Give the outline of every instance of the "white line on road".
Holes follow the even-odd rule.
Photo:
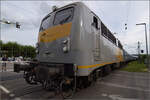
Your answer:
[[[108,97],[112,99],[113,100],[141,100],[139,99],[135,98],[137,99],[131,98],[124,98],[119,95],[116,95],[103,93],[101,95],[105,97]]]
[[[4,91],[5,93],[9,94],[10,97],[14,97],[15,95],[16,94],[10,93],[10,91],[8,89],[1,85],[0,84],[0,89]]]
[[[111,86],[123,88],[131,89],[139,91],[150,92],[150,90],[146,90],[138,87],[131,87],[117,84],[110,83],[104,82],[100,82],[100,84]]]
[[[4,91],[5,93],[9,94],[10,92],[8,89],[1,85],[0,84],[0,89]]]
[[[116,76],[123,77],[121,76],[131,78],[135,77],[133,78],[139,79],[137,78],[143,79],[147,79],[145,80],[150,79],[149,75],[150,77],[150,74],[149,73],[145,73],[148,75],[146,76],[147,75],[141,76],[143,75],[137,76],[133,74],[132,76],[130,75],[117,74],[116,73],[112,75]],[[134,75],[135,76],[133,76],[133,75]]]

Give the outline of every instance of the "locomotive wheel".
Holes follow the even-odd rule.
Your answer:
[[[69,99],[70,97],[71,99],[74,93],[74,88],[71,83],[67,83],[67,81],[65,80],[63,80],[60,85],[60,92],[63,98],[67,99],[68,98]]]
[[[49,82],[46,80],[45,80],[42,85],[45,90],[50,90]]]
[[[86,88],[92,85],[93,79],[94,81],[93,74],[92,72],[88,77],[85,77],[84,84],[84,88]]]
[[[25,72],[24,74],[25,76],[24,77],[27,83],[32,84],[37,84],[37,82],[35,82],[35,75],[34,75],[30,72]]]
[[[104,76],[110,74],[111,70],[111,69],[110,65],[108,65],[104,67],[104,71],[102,72],[104,72]]]
[[[115,66],[117,69],[120,68],[120,63],[116,63]]]
[[[113,64],[111,68],[112,68],[112,71],[116,70],[115,69],[115,64]]]
[[[93,81],[96,82],[98,78],[96,74],[96,70],[93,74]]]

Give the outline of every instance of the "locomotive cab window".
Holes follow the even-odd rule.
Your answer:
[[[69,7],[69,8],[64,9],[57,12],[56,12],[54,20],[54,25],[63,24],[69,22],[71,22],[73,18],[74,8],[73,7]]]
[[[101,22],[101,27],[102,35],[107,38],[107,29],[105,25]]]
[[[51,19],[51,15],[47,15],[49,16],[46,16],[43,20],[41,24],[40,31],[42,31],[48,28],[49,28]]]
[[[98,20],[94,15],[93,17],[93,21],[92,25],[97,29],[98,29]]]

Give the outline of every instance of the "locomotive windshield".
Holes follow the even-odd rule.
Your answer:
[[[64,9],[57,12],[56,12],[54,21],[54,25],[62,24],[72,21],[74,9],[73,7],[69,7],[71,8]]]
[[[50,14],[43,19],[40,29],[40,31],[42,31],[49,28],[50,26],[54,25],[63,24],[69,22],[71,22],[73,18],[74,7],[71,7],[64,9],[57,12],[56,13],[54,16],[54,20],[53,17],[52,18]]]
[[[51,19],[50,15],[49,15],[44,18],[40,28],[40,31],[42,31],[46,29],[50,26],[50,20],[51,22],[50,18]]]

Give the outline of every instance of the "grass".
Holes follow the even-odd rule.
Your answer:
[[[137,61],[133,61],[129,63],[128,64],[120,70],[122,70],[122,71],[135,72],[148,72],[148,69],[144,63],[140,63]]]

